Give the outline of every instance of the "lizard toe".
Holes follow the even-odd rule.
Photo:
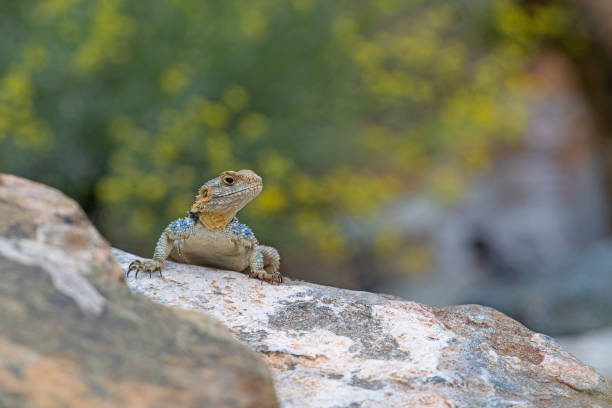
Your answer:
[[[136,260],[136,261],[131,262],[128,268],[126,276],[129,277],[130,273],[133,271],[135,271],[137,278],[138,271],[140,267],[141,262],[140,260]]]
[[[278,272],[272,273],[266,272],[268,271],[261,269],[263,270],[252,271],[249,273],[249,277],[254,278],[271,283],[272,284],[278,284],[282,283],[282,275]]]
[[[151,260],[141,261],[143,260],[136,260],[129,264],[126,276],[128,277],[133,270],[135,273],[134,277],[137,278],[140,272],[149,273],[149,277],[151,278],[153,273],[157,271],[163,279],[161,272],[161,267],[158,262]]]
[[[283,283],[283,278],[281,273],[279,272],[277,272],[272,274],[272,278],[271,282],[274,283],[279,284]]]

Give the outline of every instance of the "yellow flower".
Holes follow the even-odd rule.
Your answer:
[[[243,14],[241,21],[241,26],[242,30],[247,37],[255,39],[261,38],[267,31],[268,24],[267,19],[263,13],[259,10],[249,10]]]
[[[165,92],[169,94],[176,94],[180,93],[185,89],[189,82],[189,67],[184,64],[175,64],[163,71],[160,77],[160,88]]]
[[[238,131],[242,134],[248,139],[254,140],[259,138],[268,131],[268,121],[266,117],[258,113],[253,112],[244,115],[240,119],[237,125]]]
[[[277,213],[284,209],[286,202],[285,194],[279,187],[275,186],[265,186],[262,192],[259,196],[254,202],[254,211],[269,214],[273,213]]]
[[[239,85],[233,84],[228,87],[225,91],[222,98],[225,104],[229,107],[234,111],[241,111],[248,105],[250,97],[248,93],[245,88]]]
[[[227,108],[223,104],[216,102],[204,102],[203,107],[201,111],[201,117],[204,123],[208,125],[211,128],[220,130],[225,128],[228,123],[230,119],[230,114]]]
[[[306,12],[312,10],[315,4],[315,0],[291,0],[291,3],[295,9],[302,12]]]

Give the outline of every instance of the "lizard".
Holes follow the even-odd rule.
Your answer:
[[[150,277],[157,271],[163,280],[162,267],[166,259],[181,263],[213,267],[247,273],[251,277],[274,283],[282,283],[282,276],[280,272],[280,257],[277,250],[270,246],[261,245],[249,227],[237,221],[236,214],[262,191],[263,185],[262,178],[251,170],[226,171],[202,185],[198,191],[193,204],[186,217],[174,220],[164,229],[156,245],[152,259],[134,261],[128,266],[127,277],[134,270],[136,279],[139,272],[148,272]]]

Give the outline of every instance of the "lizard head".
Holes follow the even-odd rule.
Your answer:
[[[198,217],[204,226],[211,230],[219,230],[224,228],[245,205],[253,199],[261,192],[263,185],[261,177],[251,170],[241,170],[239,171],[226,171],[205,183],[199,190],[191,209],[190,213]]]

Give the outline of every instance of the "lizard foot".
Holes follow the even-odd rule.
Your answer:
[[[280,272],[276,272],[272,273],[265,271],[263,268],[262,270],[252,271],[249,273],[249,277],[259,279],[268,282],[272,284],[279,284],[283,282],[283,278]]]
[[[135,271],[135,277],[138,277],[139,272],[148,272],[150,278],[154,272],[159,272],[161,278],[163,279],[161,268],[161,263],[157,261],[153,260],[147,260],[143,261],[139,260],[134,260],[129,266],[127,273],[127,277],[129,277],[131,271]]]

